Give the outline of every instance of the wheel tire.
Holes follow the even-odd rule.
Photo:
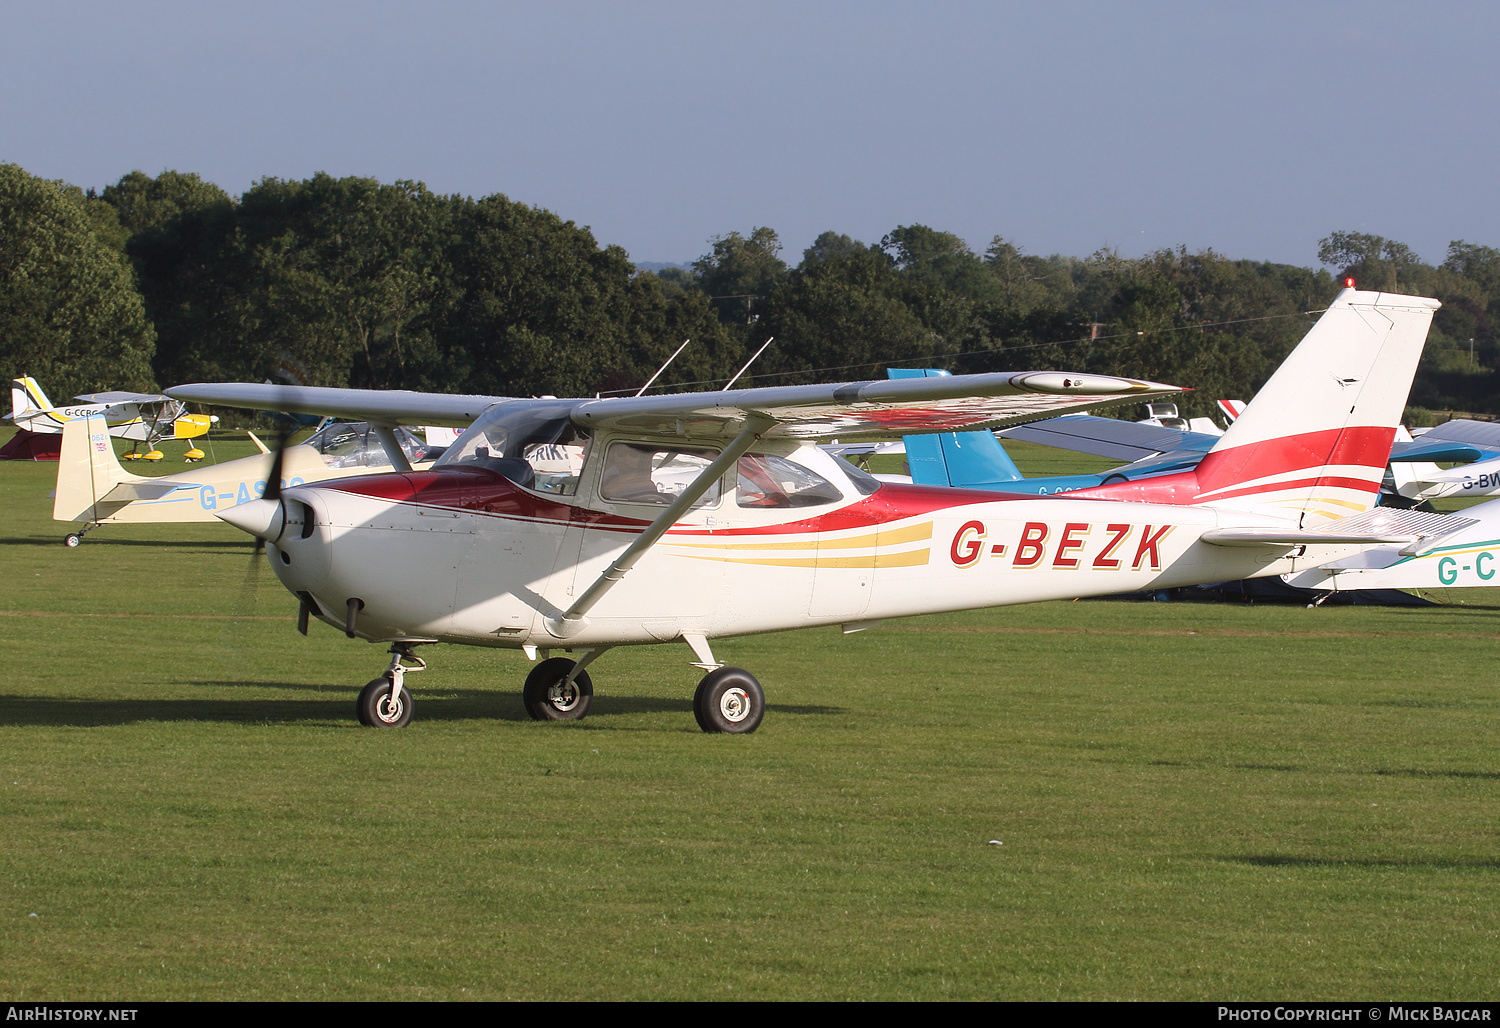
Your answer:
[[[765,710],[764,693],[758,681],[747,671],[741,668],[726,666],[710,673],[701,680],[694,697],[694,713],[699,726],[704,732],[715,733],[747,734],[755,731],[761,723]]]
[[[575,661],[565,657],[554,657],[541,662],[528,674],[523,691],[523,698],[526,709],[532,719],[542,721],[579,720],[586,716],[590,708],[593,694],[591,680],[586,671],[580,672],[565,693],[558,688],[575,665]]]
[[[367,684],[362,690],[357,701],[357,712],[360,723],[368,727],[387,728],[405,727],[410,722],[412,715],[412,699],[404,684],[398,692],[394,711],[390,710],[391,677],[382,676]]]
[[[77,548],[81,543],[81,536],[78,534],[69,534],[64,538],[65,545],[69,548]]]

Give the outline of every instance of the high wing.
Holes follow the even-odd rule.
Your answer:
[[[1481,422],[1465,419],[1455,419],[1421,433],[1416,441],[1422,442],[1439,440],[1470,443],[1482,448],[1500,450],[1500,422]]]
[[[75,396],[78,401],[91,404],[109,404],[167,402],[170,398],[161,394],[149,394],[121,391],[106,391],[90,394],[86,394]]]
[[[390,425],[434,425],[466,428],[482,411],[496,403],[514,398],[501,396],[442,394],[397,390],[376,390],[296,386],[259,383],[186,384],[166,390],[167,395],[175,399],[221,406],[323,415]]]
[[[1390,462],[1449,462],[1470,463],[1500,451],[1500,443],[1492,450],[1481,449],[1468,442],[1441,440],[1429,440],[1425,437],[1413,442],[1394,442],[1390,458]]]
[[[1113,419],[1087,416],[1069,416],[1004,430],[999,433],[1002,437],[1051,446],[1121,461],[1132,462],[1163,453],[1182,450],[1203,454],[1218,441],[1218,437],[1207,434]]]
[[[1137,402],[1180,392],[1179,387],[1126,378],[1043,371],[794,386],[604,399],[548,400],[539,402],[570,405],[569,416],[578,425],[605,429],[707,437],[736,434],[749,417],[768,427],[760,434],[807,439],[853,440],[914,433],[1000,427],[1102,406]],[[211,404],[339,415],[377,422],[409,424],[468,424],[486,407],[508,398],[246,384],[208,385],[177,386],[167,392],[174,398]]]

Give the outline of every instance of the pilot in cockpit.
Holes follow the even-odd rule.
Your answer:
[[[622,501],[667,504],[672,498],[661,492],[652,476],[654,450],[627,444],[618,444],[610,448],[608,461],[603,472],[601,483],[601,494],[605,499]]]

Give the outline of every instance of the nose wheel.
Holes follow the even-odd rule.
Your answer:
[[[411,643],[395,643],[391,648],[392,658],[390,667],[386,673],[368,683],[361,691],[356,703],[356,711],[360,723],[368,727],[387,728],[405,727],[411,721],[413,708],[411,695],[404,685],[404,675],[427,669],[425,661],[413,654]],[[410,661],[410,666],[403,664],[403,659]]]
[[[394,689],[390,675],[383,675],[369,683],[362,689],[357,702],[357,711],[360,723],[368,727],[404,727],[410,722],[412,715],[412,703],[409,691],[403,686]]]

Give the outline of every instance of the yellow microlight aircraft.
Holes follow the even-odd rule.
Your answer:
[[[113,391],[76,396],[79,404],[55,407],[33,377],[23,376],[12,381],[12,412],[7,416],[21,432],[44,436],[59,434],[69,422],[95,415],[101,416],[112,436],[146,444],[147,452],[141,454],[135,449],[125,455],[128,459],[162,460],[165,456],[156,446],[161,439],[193,439],[205,435],[217,417],[187,413],[185,403],[163,395]],[[205,453],[193,446],[184,455],[188,463],[203,459]]]
[[[83,523],[83,528],[64,537],[67,546],[77,547],[86,533],[103,523],[214,522],[223,510],[264,494],[275,456],[252,434],[260,454],[160,477],[145,477],[127,473],[116,458],[105,419],[98,411],[64,422],[54,506],[54,520]],[[282,487],[391,469],[387,445],[398,445],[411,466],[427,467],[443,449],[429,446],[404,428],[387,429],[363,422],[328,424],[303,443],[286,447],[280,475]]]

